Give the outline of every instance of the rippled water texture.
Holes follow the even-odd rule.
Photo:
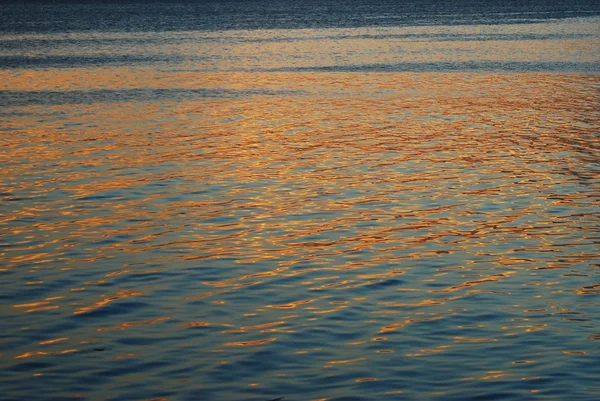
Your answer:
[[[447,27],[455,36],[444,42],[441,27],[373,28],[146,33],[63,33],[2,34],[4,64],[0,70],[0,319],[0,400],[269,400],[285,396],[284,401],[335,400],[595,400],[600,393],[600,90],[597,17],[527,25]],[[138,40],[161,42],[154,47],[135,48]],[[526,31],[540,38],[518,38]],[[418,37],[435,45],[423,48]],[[96,34],[100,42],[84,46]]]

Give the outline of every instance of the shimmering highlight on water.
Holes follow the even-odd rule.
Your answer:
[[[54,32],[3,32],[0,75],[0,175],[0,267],[2,400],[269,400],[283,397],[287,400],[593,400],[600,392],[599,315],[600,169],[600,88],[597,17],[543,21],[538,24],[346,27],[342,28],[169,31],[76,31]]]
[[[38,374],[45,387],[83,371],[94,378],[77,385],[78,391],[117,398],[140,391],[187,398],[226,399],[299,394],[298,399],[356,393],[363,399],[394,398],[399,386],[407,397],[461,398],[461,394],[484,392],[483,382],[494,381],[493,390],[517,399],[536,389],[546,399],[593,392],[586,386],[558,389],[559,384],[585,382],[597,375],[598,233],[598,77],[556,74],[252,73],[187,75],[159,73],[160,78],[145,82],[148,86],[179,82],[189,87],[206,87],[215,82],[242,92],[251,87],[255,95],[170,101],[80,105],[16,106],[5,113],[6,127],[24,127],[38,114],[35,126],[2,137],[3,271],[6,324],[4,362],[11,392],[20,392],[23,375]],[[35,72],[53,75],[52,82],[93,82],[84,71]],[[149,75],[133,70],[120,79],[132,84]]]

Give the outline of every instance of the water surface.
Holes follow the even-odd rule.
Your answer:
[[[3,400],[268,400],[283,396],[287,400],[594,400],[600,392],[600,302],[600,140],[599,12],[592,3],[574,2],[527,9],[514,5],[481,8],[482,2],[461,3],[454,9],[414,8],[413,14],[358,2],[349,8],[332,1],[329,14],[303,11],[309,3],[257,3],[233,12],[235,3],[152,3],[146,8],[83,1],[66,6],[31,3],[9,6],[0,36],[0,291],[2,323],[0,357]],[[218,6],[225,9],[198,20],[190,12]],[[144,23],[125,26],[119,12]]]

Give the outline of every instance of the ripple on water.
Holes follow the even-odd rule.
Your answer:
[[[216,96],[194,97],[129,98],[75,104],[62,94],[58,103],[38,105],[34,93],[25,104],[13,103],[3,115],[14,133],[3,137],[1,149],[2,249],[0,253],[4,326],[0,362],[6,371],[7,393],[32,399],[276,399],[378,400],[383,399],[591,399],[598,374],[598,202],[598,78],[594,75],[561,74],[311,73],[208,73],[200,75],[132,68],[116,81],[95,71],[35,71],[42,92],[67,81],[99,91],[102,85],[144,82],[150,88],[177,84],[195,90],[218,87]],[[235,91],[236,96],[219,94],[220,88]],[[31,394],[31,388],[44,388],[44,394]],[[101,74],[96,87],[90,74]],[[32,128],[31,115],[42,119]]]

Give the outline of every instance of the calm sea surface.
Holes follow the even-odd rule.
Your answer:
[[[105,2],[83,1],[2,3],[0,10],[0,401],[85,400],[264,401],[285,397],[283,401],[478,400],[599,400],[600,388],[600,2],[580,0],[534,1],[432,0]]]

